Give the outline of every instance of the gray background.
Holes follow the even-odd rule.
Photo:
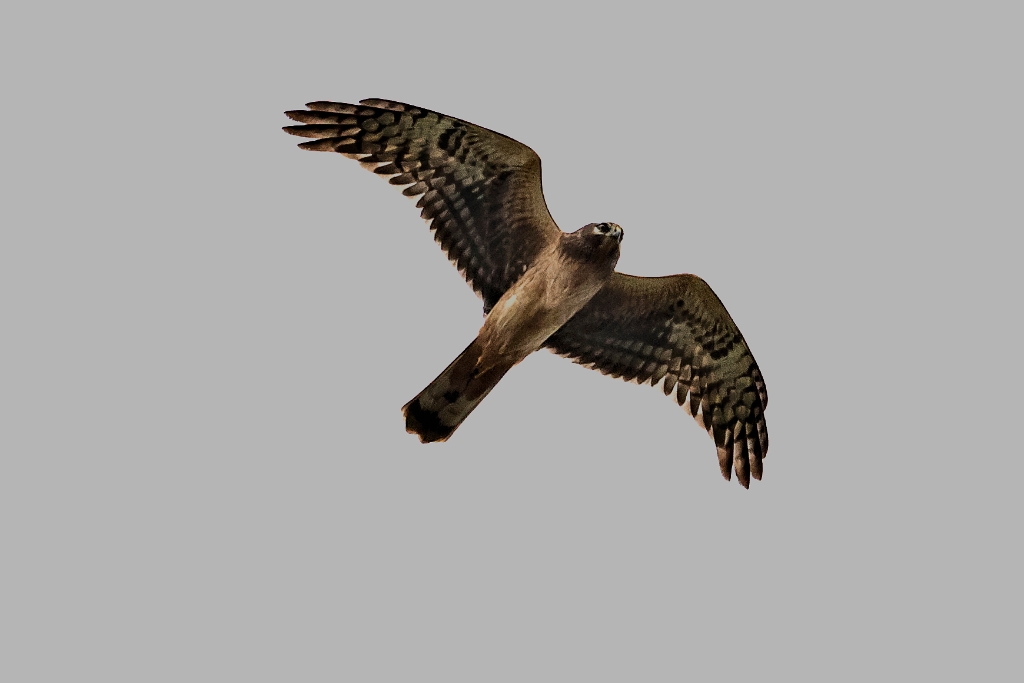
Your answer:
[[[637,2],[597,8],[334,2],[261,8],[189,2],[155,10],[128,3],[3,9],[3,181],[0,525],[3,539],[0,678],[4,680],[219,681],[825,680],[934,678],[1007,681],[1020,675],[1021,606],[1020,282],[1016,233],[1022,226],[1020,21],[999,3],[718,3],[667,10]],[[345,158],[298,151],[281,112],[315,99],[352,100],[392,97],[464,118],[525,141],[543,157],[548,207],[563,229],[615,220],[626,232],[620,270],[648,276],[693,271],[711,283],[742,329],[768,381],[771,446],[763,480],[746,491],[721,479],[710,439],[658,391],[614,381],[544,352],[512,371],[449,443],[426,447],[404,432],[399,409],[467,345],[482,321],[479,302],[440,253],[410,201]]]

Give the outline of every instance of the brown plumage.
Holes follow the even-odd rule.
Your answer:
[[[581,364],[630,381],[657,385],[674,398],[708,431],[717,445],[721,472],[728,480],[733,470],[745,488],[751,476],[760,480],[768,443],[764,411],[768,399],[763,378],[739,330],[710,286],[694,275],[642,278],[614,272],[622,236],[621,227],[611,223],[590,224],[570,234],[561,232],[548,213],[541,189],[540,159],[530,148],[495,132],[438,113],[391,101],[372,99],[357,105],[328,102],[309,103],[306,110],[285,112],[303,125],[285,127],[286,132],[314,140],[299,145],[307,150],[337,152],[356,159],[376,173],[388,176],[408,196],[421,196],[417,204],[444,251],[482,299],[487,317],[475,341],[443,372],[403,408],[407,429],[425,442],[445,441],[512,367],[542,346]]]

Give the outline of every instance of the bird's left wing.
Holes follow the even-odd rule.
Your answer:
[[[693,275],[647,278],[615,273],[601,291],[545,343],[548,348],[578,363],[625,380],[662,386],[665,395],[674,394],[675,400],[707,430],[716,443],[722,475],[730,480],[733,467],[741,484],[748,488],[750,476],[761,479],[762,463],[769,447],[764,411],[768,402],[764,379],[742,335],[718,297],[702,279]]]
[[[549,214],[542,194],[540,159],[529,147],[498,133],[452,117],[402,103],[369,98],[358,105],[321,101],[307,104],[308,110],[287,111],[286,116],[305,125],[284,127],[289,134],[314,139],[299,146],[307,150],[336,152],[355,159],[373,172],[389,177],[392,185],[405,186],[403,194],[410,197],[421,196],[417,204],[444,252],[482,299],[487,312],[542,251],[559,238],[560,232]]]

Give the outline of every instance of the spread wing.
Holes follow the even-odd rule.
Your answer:
[[[716,443],[722,474],[730,480],[733,467],[742,486],[749,487],[749,477],[762,478],[762,461],[769,447],[764,413],[768,395],[762,375],[742,335],[718,297],[702,279],[693,275],[645,278],[615,273],[605,287],[545,343],[551,350],[581,364],[630,381],[662,386],[665,395],[671,394],[708,431]]]
[[[482,299],[487,312],[533,262],[533,258],[561,234],[549,214],[542,194],[540,158],[528,147],[505,136],[467,122],[413,106],[385,100],[367,99],[358,105],[330,102],[307,103],[309,110],[287,111],[286,116],[305,125],[284,127],[291,134],[315,140],[298,145],[307,150],[337,152],[356,159],[373,172],[390,177],[389,183],[404,187],[403,194],[412,197],[422,195],[417,204],[443,250]]]

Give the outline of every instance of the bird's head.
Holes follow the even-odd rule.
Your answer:
[[[624,233],[619,225],[605,222],[589,224],[572,233],[564,235],[563,240],[564,248],[582,260],[607,264],[613,269],[619,257],[619,247]]]

